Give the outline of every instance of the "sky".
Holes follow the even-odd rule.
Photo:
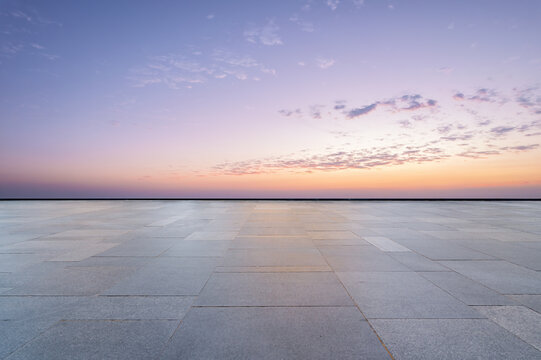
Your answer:
[[[541,192],[541,0],[467,0],[463,1],[405,0],[163,1],[24,1],[0,0],[0,198],[95,197],[289,197],[344,198],[465,197],[540,198]]]

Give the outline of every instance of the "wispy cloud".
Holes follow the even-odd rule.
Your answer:
[[[527,145],[523,145],[504,147],[500,149],[504,150],[508,150],[523,151],[527,151],[539,148],[539,144],[531,144]]]
[[[352,119],[358,117],[362,115],[365,115],[375,110],[378,105],[378,103],[374,103],[360,108],[355,108],[348,111],[346,115],[348,119]]]
[[[295,115],[301,115],[302,113],[301,109],[299,108],[292,110],[282,109],[278,111],[282,116],[289,117]]]
[[[516,127],[512,126],[499,126],[491,129],[490,132],[494,134],[499,136],[504,135],[516,129]]]
[[[246,41],[253,43],[260,43],[269,46],[282,45],[283,43],[278,33],[279,29],[278,25],[275,24],[274,20],[269,20],[265,26],[259,27],[253,25],[244,31],[244,37]]]
[[[301,173],[321,172],[347,170],[368,170],[373,168],[440,161],[455,157],[463,157],[473,159],[479,159],[511,152],[523,152],[539,149],[539,144],[503,146],[496,148],[479,148],[468,143],[456,143],[454,148],[436,146],[444,140],[450,141],[469,140],[473,137],[472,133],[460,136],[444,137],[416,145],[412,145],[408,143],[399,143],[389,146],[374,146],[358,150],[329,148],[327,152],[312,154],[307,150],[283,156],[278,156],[234,162],[226,162],[215,165],[206,174],[211,176],[222,175],[229,175],[238,176],[288,172]],[[350,136],[346,133],[337,133],[338,137]],[[402,125],[410,126],[406,121]]]
[[[63,24],[57,21],[52,20],[44,17],[35,9],[30,8],[24,11],[17,9],[10,11],[9,15],[15,19],[19,19],[31,24],[51,25],[55,25],[61,27]]]
[[[454,68],[450,67],[442,67],[438,69],[438,72],[446,74],[449,74],[453,72],[454,70]]]
[[[453,99],[460,101],[464,100],[482,103],[482,102],[491,103],[498,103],[502,104],[508,101],[507,99],[499,94],[495,89],[479,88],[475,92],[466,95],[464,92],[457,92],[453,95]]]
[[[310,22],[306,21],[302,19],[297,15],[293,15],[288,19],[292,22],[298,25],[301,30],[301,31],[308,32],[310,33],[315,31],[314,25]]]
[[[335,64],[335,60],[334,59],[324,58],[317,58],[316,60],[316,64],[319,68],[323,69],[327,69],[331,67]]]
[[[262,64],[249,55],[239,55],[223,49],[213,49],[209,55],[196,51],[197,55],[193,55],[193,52],[186,55],[168,55],[156,56],[149,58],[150,62],[146,65],[132,69],[129,79],[135,87],[143,87],[154,84],[162,84],[172,89],[190,88],[194,85],[205,83],[213,79],[233,78],[239,80],[259,80],[259,74],[274,75],[277,71]]]
[[[346,116],[349,120],[360,116],[368,114],[380,107],[384,107],[394,112],[409,111],[413,111],[425,108],[435,108],[437,105],[437,101],[433,99],[426,99],[418,94],[409,95],[407,94],[402,96],[379,101],[373,103],[362,107],[350,109],[346,112]]]
[[[211,169],[210,175],[249,175],[282,172],[302,172],[325,171],[334,171],[354,169],[369,169],[384,166],[402,165],[408,163],[419,163],[437,161],[448,157],[442,149],[425,144],[421,146],[384,147],[371,149],[340,151],[332,151],[322,154],[307,155],[295,154],[280,157],[276,157],[218,164]]]
[[[340,0],[327,0],[326,3],[329,8],[334,11],[335,10],[336,10],[340,2]]]
[[[537,114],[541,114],[541,89],[537,85],[532,87],[528,87],[519,89],[515,89],[515,99],[518,104],[523,108],[529,110],[533,113],[537,115]]]

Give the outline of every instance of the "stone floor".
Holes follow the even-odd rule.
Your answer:
[[[421,359],[541,359],[541,202],[485,202],[313,201],[12,201],[0,203],[0,359]]]

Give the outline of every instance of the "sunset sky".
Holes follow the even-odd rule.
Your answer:
[[[39,197],[535,197],[541,196],[541,0],[484,0],[446,1],[422,0],[146,1],[0,1],[0,198]]]

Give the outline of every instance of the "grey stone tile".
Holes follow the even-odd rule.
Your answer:
[[[396,240],[406,247],[420,254],[433,260],[482,260],[493,259],[493,257],[483,253],[460,245],[449,240],[444,240],[434,238],[430,239],[408,239]]]
[[[21,271],[30,266],[41,262],[51,258],[51,255],[41,254],[0,254],[0,272],[17,272]]]
[[[98,320],[75,320],[73,321],[60,321],[41,335],[12,354],[10,359],[106,359],[147,359],[155,357],[163,348],[167,341],[179,324],[179,320],[150,320],[138,321],[128,320],[120,321]]]
[[[62,269],[51,271],[46,271],[40,274],[25,277],[22,282],[6,293],[12,295],[95,295],[101,293],[134,272],[135,268],[109,266],[93,267],[84,267],[67,267]]]
[[[84,240],[89,238],[98,240],[113,239],[123,235],[129,232],[125,230],[92,229],[77,229],[75,230],[67,230],[43,237],[41,239],[60,239],[75,240],[79,239]]]
[[[346,291],[333,273],[323,272],[303,273],[214,273],[201,293],[197,301],[197,305],[202,306],[344,306],[353,304]]]
[[[541,274],[531,270],[503,261],[443,261],[442,264],[465,276],[481,283],[486,286],[503,294],[541,294]]]
[[[198,295],[213,271],[218,262],[215,258],[206,257],[192,258],[186,257],[182,258],[178,257],[163,257],[153,259],[145,266],[126,279],[118,282],[118,284],[103,293],[109,295]]]
[[[541,250],[525,247],[515,243],[503,242],[495,240],[491,241],[464,242],[464,246],[469,247],[487,254],[499,259],[505,260],[509,262],[535,270],[541,270]]]
[[[163,253],[163,256],[192,257],[219,257],[224,256],[230,245],[230,241],[221,241],[218,240],[214,241],[180,241]]]
[[[190,241],[198,241],[221,240],[232,240],[239,234],[235,231],[222,231],[218,232],[202,231],[195,231],[186,237],[185,240]]]
[[[81,302],[85,298],[74,296],[0,296],[0,321],[9,320],[27,320],[41,318],[62,318],[66,312]]]
[[[331,272],[333,271],[329,266],[325,265],[323,266],[219,266],[215,268],[215,272],[245,273],[248,272]]]
[[[294,235],[299,236],[306,235],[306,232],[304,228],[297,226],[298,227],[284,226],[278,226],[266,227],[254,226],[248,227],[244,226],[238,233],[239,236],[290,236]]]
[[[390,359],[389,355],[367,323],[355,307],[261,308],[248,308],[195,308],[190,311],[160,358],[165,359],[330,359]]]
[[[70,309],[63,312],[62,319],[92,319],[99,320],[103,319],[114,320],[163,320],[182,319],[197,297],[191,296],[98,296],[96,297],[86,297],[79,299],[76,303],[72,303]]]
[[[362,245],[366,246],[370,246],[371,244],[364,240],[359,238],[360,239],[348,239],[342,240],[338,239],[324,240],[313,240],[313,242],[316,246],[320,247],[321,246],[362,246]]]
[[[168,225],[180,220],[186,216],[184,215],[176,215],[178,216],[174,216],[166,217],[166,218],[155,221],[148,225],[146,226],[153,227],[159,227]]]
[[[490,237],[502,241],[507,241],[511,242],[520,241],[528,241],[537,242],[541,241],[541,235],[520,231],[512,231],[504,231],[494,232],[490,233]]]
[[[230,246],[231,249],[269,249],[310,248],[314,248],[315,246],[312,240],[308,238],[296,236],[294,237],[277,237],[274,236],[270,237],[238,237],[231,241]]]
[[[246,267],[251,266],[327,266],[327,263],[323,257],[317,249],[302,249],[240,249],[227,251],[222,266]]]
[[[321,252],[331,267],[336,271],[411,271],[406,267],[385,253],[371,246],[326,246],[319,248]]]
[[[541,313],[541,295],[511,295],[507,297],[509,297],[516,301],[517,302],[528,307],[533,310],[539,312],[537,313]]]
[[[522,306],[480,306],[475,308],[491,320],[512,333],[537,349],[541,351],[541,314]]]
[[[0,321],[0,358],[4,358],[15,351],[47,329],[55,324],[59,319],[48,317],[39,318],[35,318],[22,320],[14,320]]]
[[[309,231],[349,231],[351,226],[349,222],[309,222],[311,223],[305,223],[303,227]]]
[[[126,256],[130,257],[141,256],[147,256],[151,257],[160,255],[170,248],[176,243],[183,240],[179,238],[139,238],[127,241],[99,254],[101,256]]]
[[[81,246],[76,250],[71,251],[54,257],[47,261],[80,261],[92,256],[105,252],[110,249],[118,245],[119,244],[113,243],[97,243],[95,244]]]
[[[30,240],[21,242],[0,247],[0,253],[9,254],[58,254],[79,248],[82,244],[78,241],[56,240]],[[99,240],[89,240],[85,241],[85,245],[89,245],[99,243]]]
[[[399,262],[404,265],[408,268],[413,271],[423,271],[427,272],[432,271],[449,271],[449,269],[441,265],[437,262],[429,259],[413,252],[396,252],[390,253],[388,255]]]
[[[330,240],[335,239],[340,240],[357,239],[361,238],[359,236],[350,231],[309,231],[308,234],[312,239],[317,240]]]
[[[516,304],[511,299],[496,292],[479,283],[465,277],[455,272],[427,272],[425,273],[418,273],[422,276],[449,293],[461,301],[469,305],[505,305]]]
[[[495,360],[541,359],[541,353],[531,346],[504,329],[488,320],[480,319],[381,319],[370,321],[386,346],[396,359],[413,360],[431,360],[435,359],[448,360],[478,359]]]
[[[338,276],[361,310],[368,319],[381,318],[476,318],[483,317],[467,306],[414,272],[338,272]]]
[[[410,252],[411,250],[395,242],[390,239],[385,237],[366,236],[362,238],[376,247],[380,250],[386,252]]]

